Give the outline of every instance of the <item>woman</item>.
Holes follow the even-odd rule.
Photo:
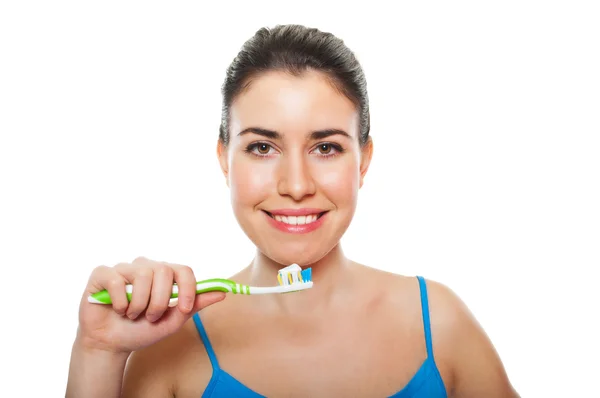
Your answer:
[[[436,282],[379,271],[346,258],[339,243],[354,216],[358,193],[371,162],[373,144],[369,134],[369,109],[365,77],[352,52],[334,35],[295,25],[260,30],[244,46],[228,70],[223,89],[223,112],[218,145],[218,160],[231,193],[233,211],[242,229],[257,247],[255,259],[231,279],[250,285],[272,285],[277,270],[293,263],[312,267],[314,288],[301,292],[283,295],[239,296],[213,292],[195,296],[195,277],[189,267],[140,258],[131,263],[94,269],[80,306],[80,324],[72,355],[67,396],[78,397],[279,397],[517,397],[490,341],[458,297],[450,289]],[[115,302],[112,307],[88,304],[87,295],[106,288]],[[167,308],[173,282],[179,284],[180,296],[176,308]],[[135,285],[132,301],[128,303],[123,290],[126,282]]]

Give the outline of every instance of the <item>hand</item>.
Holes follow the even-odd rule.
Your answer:
[[[95,350],[103,350],[116,353],[130,353],[153,344],[179,330],[194,313],[225,298],[225,292],[210,292],[196,295],[196,279],[190,267],[154,261],[144,258],[139,258],[130,263],[122,263],[112,267],[100,266],[93,270],[80,304],[77,342],[86,349]],[[112,305],[88,303],[88,296],[104,289],[110,294]],[[173,307],[168,307],[174,281],[178,286],[179,292],[178,303]],[[128,302],[124,286],[129,283],[133,285],[132,300]]]

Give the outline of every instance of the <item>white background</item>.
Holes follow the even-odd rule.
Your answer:
[[[4,307],[2,325],[3,390],[23,396],[64,397],[71,346],[77,326],[78,301],[92,268],[101,264],[111,265],[140,256],[192,265],[198,277],[228,277],[251,261],[253,248],[232,217],[227,190],[215,154],[221,104],[220,89],[225,70],[245,40],[261,27],[284,23],[300,23],[336,33],[358,54],[368,77],[375,151],[353,224],[343,240],[349,257],[382,269],[410,275],[420,274],[447,284],[459,294],[480,321],[498,349],[513,384],[524,397],[588,397],[597,392],[599,343],[597,282],[594,277],[600,261],[600,45],[599,12],[593,1],[401,2],[392,8],[371,1],[357,5],[323,2],[251,2],[208,4],[201,2],[51,2],[6,1],[0,7],[0,260]]]

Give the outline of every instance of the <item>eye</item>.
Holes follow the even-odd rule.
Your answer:
[[[318,146],[319,151],[323,154],[325,155],[330,153],[332,149],[332,146],[329,144],[322,144]]]
[[[332,143],[321,143],[312,150],[316,151],[318,156],[326,157],[330,157],[335,156],[345,151],[343,149],[340,145]]]
[[[262,143],[258,143],[260,144],[257,144],[256,148],[260,154],[265,155],[269,153],[270,146],[268,144]]]
[[[247,146],[245,150],[246,152],[259,157],[267,157],[273,155],[276,150],[273,146],[267,143],[263,142],[256,142]]]

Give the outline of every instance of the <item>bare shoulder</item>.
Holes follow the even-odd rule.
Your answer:
[[[385,295],[385,305],[389,307],[388,313],[393,312],[400,313],[406,322],[401,324],[404,328],[409,327],[415,331],[423,328],[424,309],[428,311],[434,360],[443,379],[449,396],[465,398],[474,397],[518,397],[509,380],[499,356],[484,330],[462,299],[448,286],[435,280],[422,278],[423,286],[416,276],[407,276],[362,266],[360,278],[375,289],[391,292]]]
[[[211,373],[211,364],[195,327],[193,319],[190,319],[178,332],[144,349],[132,353],[127,363],[123,381],[122,396],[127,398],[140,397],[164,397],[187,396],[185,392],[190,389],[194,392],[203,390],[209,381]]]
[[[451,370],[451,395],[457,397],[519,397],[510,383],[504,367],[498,354],[489,338],[466,304],[449,286],[437,281],[427,279],[426,284],[431,325],[432,340],[437,361],[446,364]]]

